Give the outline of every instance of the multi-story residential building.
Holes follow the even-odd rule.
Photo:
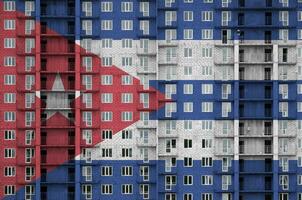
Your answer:
[[[19,199],[52,200],[56,199],[69,200],[99,199],[104,200],[138,200],[142,199],[159,200],[302,200],[302,0],[0,0],[0,7],[0,178],[0,198],[7,200]]]

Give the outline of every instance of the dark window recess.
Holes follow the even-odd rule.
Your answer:
[[[239,38],[239,42],[242,43],[244,42],[245,36],[245,32],[244,31],[240,31],[238,32]]]
[[[75,198],[75,187],[71,186],[69,186],[68,189],[68,200],[74,200]]]
[[[239,51],[239,62],[244,62],[244,51],[245,50],[241,49]]]
[[[239,107],[239,115],[240,117],[244,117],[244,104],[240,104]]]
[[[245,94],[245,89],[243,85],[240,85],[239,88],[239,98],[242,98],[240,99],[245,98],[244,92]]]
[[[42,15],[47,15],[47,4],[42,3],[40,7],[41,15],[44,16]]]
[[[271,172],[272,170],[272,159],[267,158],[266,160],[265,158],[265,172]]]
[[[45,53],[47,50],[47,40],[43,39],[42,41],[41,39],[41,52]]]
[[[244,190],[244,178],[243,177],[239,177],[239,188],[240,190]]]
[[[75,143],[75,132],[73,131],[69,131],[68,134],[68,145],[74,145]]]
[[[74,53],[75,51],[75,45],[74,41],[68,40],[68,52],[70,53]]]
[[[266,7],[272,7],[272,0],[266,0]]]
[[[266,12],[265,15],[265,25],[272,25],[272,13],[270,12]]]
[[[41,200],[47,200],[47,186],[41,186]]]
[[[266,44],[270,44],[272,39],[272,32],[270,31],[265,31],[265,42]]]
[[[47,22],[41,22],[41,34],[47,34]]]
[[[69,149],[68,152],[68,160],[69,162],[73,162],[75,158],[75,150],[73,149]]]
[[[226,30],[222,30],[222,42],[223,44],[227,44],[228,42],[229,37],[228,36],[228,31]]]
[[[287,62],[288,60],[288,49],[287,48],[283,48],[282,53],[282,62]]]
[[[245,78],[245,69],[242,67],[240,67],[239,70],[239,80],[244,80]]]
[[[265,86],[265,99],[271,99],[272,97],[272,87],[270,86]]]
[[[245,21],[245,17],[244,13],[239,13],[238,16],[238,24],[239,26],[243,26]]]
[[[265,62],[272,62],[272,49],[265,49]]]
[[[271,190],[272,188],[272,177],[270,176],[266,176],[265,179],[265,190]]]
[[[46,145],[47,143],[47,132],[41,132],[41,145]]]
[[[47,71],[47,59],[45,58],[41,58],[41,70],[43,71]]]
[[[270,122],[265,122],[264,125],[264,134],[267,135],[272,135],[272,123]]]
[[[272,141],[270,140],[265,140],[265,149],[264,150],[266,154],[271,154],[272,152]]]
[[[68,34],[74,34],[75,30],[75,23],[71,21],[69,21],[68,24]]]
[[[75,69],[75,59],[73,58],[68,58],[68,71],[74,71]]]
[[[67,11],[68,16],[75,16],[75,4],[73,0],[68,0],[68,4]]]
[[[239,135],[244,135],[244,126],[245,128],[244,122],[240,122],[239,125]]]
[[[41,152],[41,163],[46,163],[47,161],[47,150],[46,149],[42,149]]]
[[[75,87],[75,77],[73,76],[69,76],[68,79],[68,88],[69,90],[73,90]]]
[[[240,154],[244,154],[244,141],[239,141],[239,152]]]
[[[68,168],[68,182],[74,182],[75,180],[75,168]]]
[[[245,0],[240,0],[238,1],[239,7],[245,7]]]
[[[264,79],[267,80],[271,80],[271,68],[265,68],[264,71],[265,71],[265,75]]]
[[[47,89],[47,77],[41,77],[41,89],[45,89],[43,90]]]
[[[240,172],[244,172],[244,160],[243,159],[239,159],[239,168]]]
[[[265,114],[264,112],[265,116],[266,117],[272,117],[272,104],[265,104]]]

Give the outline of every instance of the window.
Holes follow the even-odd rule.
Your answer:
[[[82,97],[83,104],[85,104],[85,108],[92,108],[92,93],[84,93],[83,92]]]
[[[91,72],[92,70],[92,57],[82,57],[82,64],[86,71],[87,72]]]
[[[92,16],[92,2],[85,1],[87,2],[82,2],[82,10],[85,14],[86,18],[88,16]]]
[[[104,111],[106,112],[101,112],[101,120],[104,121],[112,121],[113,115],[113,113],[108,111]]]
[[[204,3],[213,3],[213,0],[203,0]]]
[[[4,176],[7,177],[14,177],[16,174],[16,168],[11,166],[6,166],[4,169]]]
[[[222,11],[221,18],[222,16],[222,24],[220,25],[224,26],[228,26],[228,25],[231,20],[231,11]]]
[[[202,11],[202,21],[213,21],[213,11]]]
[[[133,12],[133,2],[122,2],[121,5],[121,12]]]
[[[165,14],[165,25],[167,26],[171,26],[173,22],[175,22],[177,19],[177,12],[175,11],[166,11]]]
[[[202,84],[202,94],[213,94],[213,85],[211,84]]]
[[[133,40],[131,39],[122,39],[122,48],[132,48],[132,46]]]
[[[184,139],[184,148],[192,148],[192,141],[193,143],[192,139]]]
[[[279,175],[279,185],[282,186],[283,191],[284,190],[288,190],[289,184],[289,176],[287,175]]]
[[[121,96],[121,102],[124,103],[133,103],[133,94],[131,93],[122,93]]]
[[[193,38],[193,29],[184,29],[184,37],[183,35],[184,39],[188,40],[192,40]]]
[[[16,154],[16,152],[14,148],[5,148],[4,151],[4,158],[15,158]]]
[[[202,32],[202,39],[206,40],[211,39],[213,39],[213,30],[211,29],[203,29]]]
[[[112,12],[113,10],[113,3],[111,2],[101,2],[101,11],[104,12]]]
[[[193,84],[184,84],[184,94],[193,94]]]
[[[88,185],[84,184],[86,185],[82,185],[82,193],[85,197],[85,199],[92,199],[92,185]]]
[[[230,112],[232,111],[232,106],[231,102],[222,102],[222,112],[221,116],[224,117],[228,117]]]
[[[82,176],[85,177],[85,181],[92,181],[92,167],[90,166],[83,166],[82,169]]]
[[[121,112],[121,120],[124,121],[132,121],[133,119],[133,112],[127,111],[123,111],[125,112]]]
[[[149,21],[147,20],[140,20],[140,29],[143,33],[143,35],[149,35],[150,30],[149,29]]]
[[[193,112],[193,102],[184,102],[184,112]]]
[[[176,179],[177,179],[175,175],[166,175],[165,178],[165,189],[168,190],[172,190],[172,187],[176,185]]]
[[[132,139],[132,130],[123,130],[122,133],[122,139]]]
[[[113,190],[113,185],[109,184],[101,184],[101,191],[103,195],[108,195],[112,194]]]
[[[201,148],[206,149],[212,148],[212,139],[202,139],[202,144]]]
[[[101,30],[112,30],[113,28],[113,21],[111,20],[101,20]]]
[[[4,30],[15,30],[15,20],[9,19],[5,19],[4,22]]]
[[[213,195],[210,193],[202,193],[201,198],[201,200],[213,200]],[[222,200],[228,200],[223,198],[222,198]]]
[[[185,66],[184,69],[184,75],[189,76],[191,76],[193,73],[193,68],[190,66]]]
[[[297,94],[302,94],[302,84],[297,84]]]
[[[25,71],[31,71],[31,68],[35,66],[35,57],[31,56],[25,56]]]
[[[298,21],[302,21],[302,11],[298,11]]]
[[[102,75],[101,77],[101,81],[102,85],[112,85],[113,83],[113,79],[112,75]]]
[[[2,2],[4,3],[4,11],[15,11],[16,9],[15,1],[6,1]]]
[[[193,52],[192,48],[190,48],[186,47],[185,49],[184,47],[184,57],[187,58],[192,58],[193,54]]]
[[[15,85],[16,83],[16,79],[15,75],[4,75],[4,85]]]
[[[192,130],[193,128],[193,124],[192,120],[184,120],[184,129],[187,130]]]
[[[133,20],[121,20],[121,30],[133,30]]]
[[[101,154],[103,158],[111,158],[113,156],[112,152],[112,148],[102,148],[101,150]]]
[[[16,65],[16,58],[11,56],[7,56],[9,57],[4,57],[4,66],[9,67],[17,66]]]
[[[15,195],[16,193],[16,186],[14,185],[5,185],[4,188],[4,194],[7,195]]]
[[[122,57],[122,67],[131,67],[132,65],[132,57]]]
[[[213,102],[202,102],[201,104],[202,108],[202,112],[213,112]]]
[[[14,38],[4,38],[4,48],[15,48],[16,46],[16,39]]]
[[[205,58],[211,58],[212,56],[212,48],[210,47],[203,47],[202,50],[202,57]]]
[[[212,167],[213,164],[212,157],[202,157],[201,162],[201,167]]]
[[[210,175],[202,175],[201,178],[201,184],[204,185],[212,185],[213,183],[213,177]]]
[[[113,57],[102,57],[102,66],[107,67],[113,66],[112,65],[112,61],[113,63],[112,58]]]
[[[16,113],[12,111],[8,111],[4,112],[4,121],[7,122],[12,122],[16,120]]]
[[[4,140],[15,140],[16,137],[15,130],[4,130]]]
[[[121,80],[122,78],[121,83],[123,85],[132,85],[133,84],[133,80],[131,76],[129,75],[122,75]]]
[[[289,31],[286,29],[280,29],[279,32],[279,40],[282,40],[283,42],[287,42],[289,37]]]
[[[140,166],[140,176],[142,176],[144,181],[149,181],[149,166]]]
[[[33,125],[32,124],[35,120],[35,112],[25,112],[25,126],[29,127]]]
[[[102,39],[102,48],[112,48],[112,39],[107,39],[109,38],[105,39]]]
[[[302,112],[302,102],[297,102],[297,112]]]
[[[288,11],[280,11],[279,14],[279,22],[280,20],[283,26],[288,26],[289,22],[289,15]]]
[[[213,121],[209,120],[203,120],[201,121],[202,125],[201,127],[203,131],[208,131],[212,130],[213,126]]]
[[[132,166],[122,166],[121,169],[121,176],[133,176],[133,170]]]
[[[222,178],[222,190],[228,190],[230,185],[231,185],[231,176],[229,175],[223,175]]]
[[[211,76],[212,74],[212,67],[210,66],[202,66],[202,76]]]
[[[184,167],[192,167],[193,165],[193,161],[192,157],[184,157],[184,162],[183,160]]]
[[[30,35],[33,29],[34,31],[35,28],[35,21],[33,20],[25,20],[25,33],[26,35]]]
[[[113,94],[111,93],[102,93],[101,96],[101,102],[104,103],[112,103],[113,101]]]
[[[140,2],[140,12],[144,13],[143,14],[143,16],[149,16],[149,2]]]
[[[297,183],[298,185],[302,185],[302,175],[297,175]]]
[[[112,134],[113,136],[112,130],[102,130],[102,139],[105,140],[112,139]]]
[[[26,38],[25,41],[25,53],[34,53],[32,51],[34,47],[35,49],[35,39],[31,38]]]
[[[83,130],[82,133],[82,137],[84,141],[85,139],[85,144],[88,145],[88,144],[92,144],[92,130]]]
[[[186,185],[192,185],[193,183],[193,176],[191,175],[185,175],[183,178],[183,182],[184,180],[183,184]]]
[[[133,192],[133,185],[131,184],[122,184],[122,194],[132,194]]]
[[[5,93],[4,96],[4,103],[15,103],[16,101],[16,94],[14,93]]]
[[[193,21],[193,11],[184,11],[184,21]]]
[[[113,174],[113,167],[111,166],[102,166],[101,169],[101,176],[112,176]]]
[[[92,126],[92,112],[88,112],[87,111],[83,112],[83,119],[82,119],[86,126]]]
[[[279,112],[283,113],[282,114],[282,117],[288,117],[288,102],[279,102]]]

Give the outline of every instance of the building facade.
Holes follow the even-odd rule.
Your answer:
[[[0,121],[0,198],[7,200],[52,200],[56,199],[69,200],[99,199],[104,200],[276,200],[302,200],[302,0],[0,0],[0,7]]]

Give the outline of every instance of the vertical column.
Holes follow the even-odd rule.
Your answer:
[[[278,45],[276,44],[274,45],[273,46],[273,199],[278,199],[278,189],[279,185],[278,176],[279,161],[278,150],[278,125],[279,105],[278,98],[279,100],[278,81],[278,62],[279,58],[278,51]]]
[[[75,0],[75,36],[76,42],[75,40],[76,45],[75,50],[75,154],[76,158],[80,158],[81,148],[80,149],[81,134],[80,123],[81,125],[80,97],[81,82],[80,67],[80,48],[80,30],[81,32],[80,19],[81,11],[80,0]],[[80,182],[81,174],[80,163],[80,159],[76,159],[75,162],[75,200],[80,200],[81,194]]]
[[[234,200],[239,200],[239,40],[235,39],[234,42]]]
[[[36,137],[35,144],[35,154],[36,159],[35,168],[35,174],[37,178],[36,177],[35,188],[36,200],[40,200],[41,198],[40,188],[41,184],[40,185],[41,169],[41,157],[40,152],[41,154],[40,141],[41,143],[40,135],[41,129],[40,131],[41,125],[41,115],[40,94],[41,87],[40,80],[40,71],[41,67],[40,64],[41,60],[40,47],[40,22],[40,0],[36,0],[35,3],[35,16],[36,14],[35,21],[35,68],[36,70],[35,75],[36,95],[35,120],[35,139]]]

